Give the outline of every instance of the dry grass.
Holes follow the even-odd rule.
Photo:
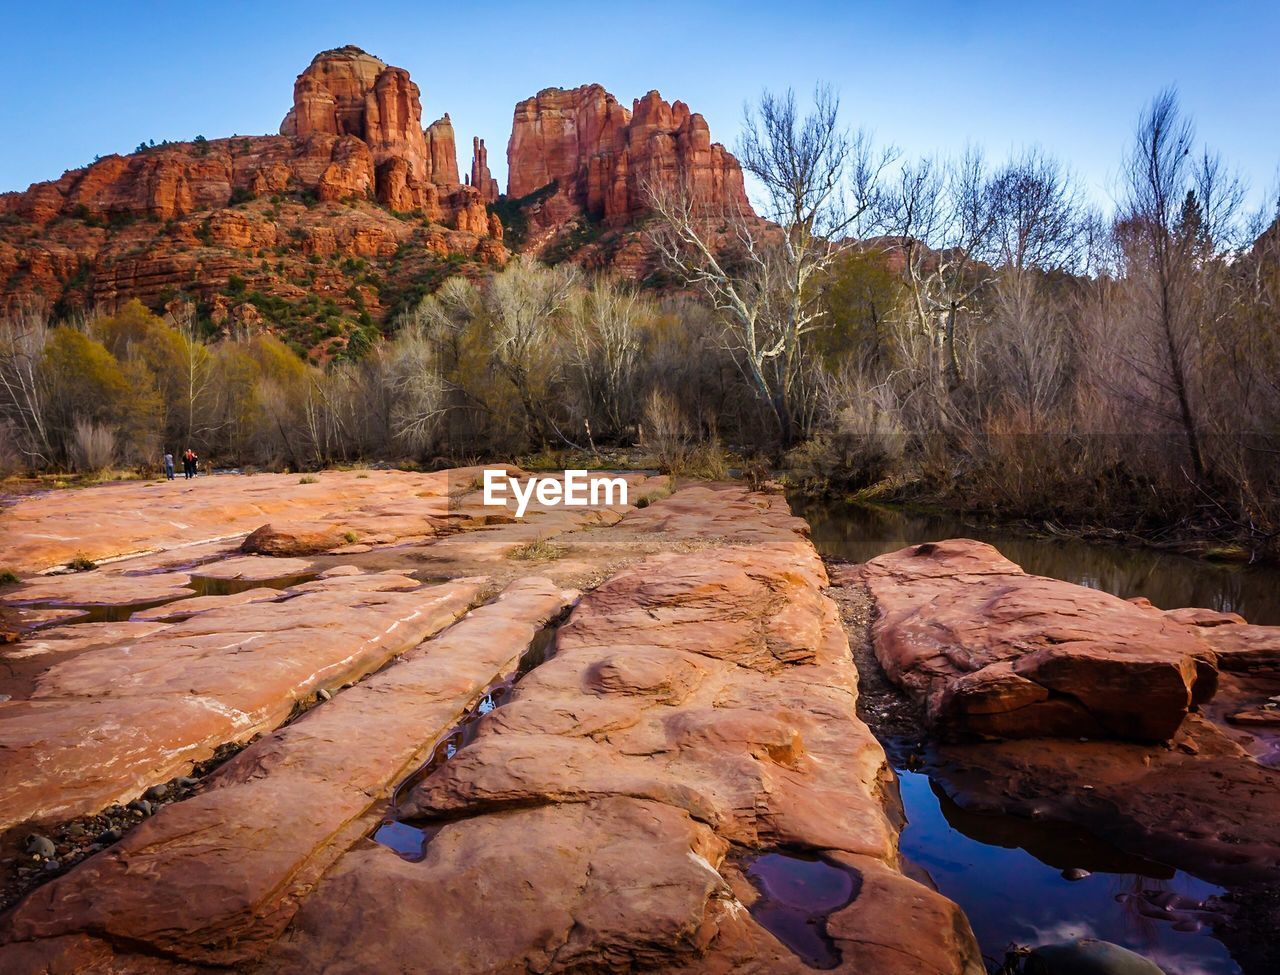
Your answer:
[[[538,537],[532,541],[514,549],[508,554],[508,558],[520,561],[551,561],[563,557],[567,551],[565,547],[542,537]]]

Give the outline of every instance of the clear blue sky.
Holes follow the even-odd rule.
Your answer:
[[[101,154],[130,151],[139,141],[275,132],[290,103],[293,80],[318,50],[353,43],[410,72],[423,91],[424,122],[450,111],[457,133],[461,167],[469,166],[471,135],[486,137],[495,176],[505,185],[505,150],[514,103],[544,87],[600,82],[626,105],[652,87],[706,115],[714,138],[732,145],[738,135],[743,101],[767,87],[809,89],[820,78],[839,87],[848,119],[913,154],[958,151],[971,142],[995,156],[1034,142],[1071,164],[1100,203],[1109,200],[1124,147],[1143,104],[1164,85],[1177,84],[1202,137],[1238,168],[1259,195],[1275,183],[1280,159],[1280,77],[1274,48],[1280,32],[1280,2],[1128,0],[1105,2],[804,2],[800,0],[701,2],[428,3],[226,2],[208,4],[0,0],[5,35],[5,77],[0,86],[0,192],[54,177]]]

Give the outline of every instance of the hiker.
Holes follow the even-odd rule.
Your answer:
[[[195,455],[189,446],[183,454],[184,479],[191,479],[194,475],[195,466],[194,461]]]
[[[166,478],[171,481],[175,479],[174,459],[172,453],[166,452],[163,456],[163,465]]]
[[[199,457],[196,452],[192,451],[191,455],[192,477],[196,477],[199,472]]]

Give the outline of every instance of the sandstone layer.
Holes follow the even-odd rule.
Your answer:
[[[113,848],[39,890],[9,920],[12,939],[24,941],[87,933],[110,942],[123,941],[190,961],[237,965],[252,957],[286,925],[300,897],[332,861],[375,824],[392,786],[424,759],[424,752],[495,679],[512,670],[537,631],[566,606],[573,594],[535,577],[522,580],[445,632],[404,655],[400,662],[278,731],[257,741],[207,780],[198,796],[166,807]],[[156,880],[141,886],[129,880],[141,872]]]
[[[94,812],[112,803],[127,801],[212,755],[218,745],[246,740],[281,723],[300,701],[366,675],[462,615],[479,596],[478,585],[463,583],[424,587],[400,574],[384,574],[335,577],[305,584],[270,601],[211,610],[153,633],[56,664],[39,677],[29,700],[0,703],[0,831],[24,822],[57,820]]]
[[[0,510],[0,532],[6,539],[5,567],[24,575],[62,566],[80,554],[95,562],[152,552],[188,552],[198,558],[202,544],[218,540],[240,542],[242,536],[272,522],[318,526],[337,532],[335,544],[352,531],[356,538],[430,536],[455,519],[448,513],[450,485],[466,484],[476,472],[459,470],[422,475],[398,471],[332,471],[319,474],[316,483],[304,483],[297,475],[271,474],[202,477],[191,481],[122,483],[104,488],[111,502],[86,501],[83,492],[63,491],[22,498]],[[152,571],[156,563],[130,564]],[[285,564],[290,572],[298,566]]]
[[[270,970],[343,972],[394,964],[389,946],[420,959],[419,972],[629,970],[806,971],[807,967],[748,910],[762,898],[744,874],[753,855],[782,847],[821,856],[858,877],[861,894],[821,922],[843,971],[980,972],[967,925],[952,904],[897,872],[896,834],[878,798],[885,754],[855,714],[856,677],[819,560],[778,497],[737,520],[755,541],[654,557],[616,575],[585,597],[558,636],[555,656],[520,682],[512,701],[482,720],[474,741],[415,788],[397,814],[428,829],[423,858],[411,863],[376,845],[356,846],[324,877],[268,960]],[[681,493],[627,518],[633,530],[711,521],[706,501],[680,509]],[[376,890],[399,893],[390,911],[365,910]],[[339,930],[359,930],[356,941],[335,936]]]
[[[1172,738],[1191,709],[1213,697],[1217,686],[1216,656],[1199,631],[1155,609],[1087,588],[1027,574],[988,545],[962,538],[911,547],[870,561],[857,572],[876,600],[878,615],[873,627],[876,656],[889,676],[923,704],[930,725],[943,733],[1007,738],[1092,737],[1160,741]]]

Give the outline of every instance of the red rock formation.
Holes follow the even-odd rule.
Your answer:
[[[1216,655],[1202,637],[1203,630],[1154,609],[1067,582],[1027,574],[989,545],[963,538],[908,548],[873,559],[856,571],[876,600],[879,613],[873,629],[876,655],[888,676],[924,704],[929,722],[942,731],[1010,738],[1059,736],[1163,741],[1173,738],[1191,708],[1211,700],[1217,687]]]
[[[487,160],[487,150],[483,139],[473,136],[473,155],[470,179],[470,185],[479,191],[482,199],[488,203],[495,202],[499,196],[498,186],[491,174]]]
[[[444,255],[461,251],[487,263],[504,263],[500,224],[489,218],[481,192],[460,182],[452,122],[447,114],[423,130],[419,90],[406,72],[352,47],[321,53],[296,80],[294,102],[277,135],[162,144],[127,156],[112,155],[23,192],[0,194],[0,215],[15,218],[0,223],[0,298],[59,300],[75,305],[137,297],[156,307],[178,291],[214,302],[233,274],[252,282],[255,289],[299,299],[296,264],[313,257],[389,258],[414,237],[431,236],[420,252]],[[330,291],[341,303],[358,281],[323,278],[332,272],[305,268],[318,291]],[[393,214],[414,213],[451,230],[422,232]],[[400,272],[390,268],[376,269],[388,283]],[[376,298],[365,298],[366,309],[377,315]],[[269,271],[263,261],[269,248],[276,252]],[[311,210],[316,200],[333,206]]]
[[[599,85],[590,85],[571,90],[547,89],[517,105],[508,150],[509,174],[508,197],[522,198],[556,181],[558,202],[545,206],[552,220],[562,220],[577,211],[615,226],[624,225],[645,211],[646,187],[651,181],[662,185],[687,184],[710,214],[749,208],[739,162],[720,144],[712,144],[705,119],[682,102],[668,103],[654,90],[634,102],[630,113]]]
[[[428,158],[427,178],[435,184],[445,186],[456,186],[460,184],[455,138],[450,116],[446,113],[442,118],[432,123],[426,130]]]

